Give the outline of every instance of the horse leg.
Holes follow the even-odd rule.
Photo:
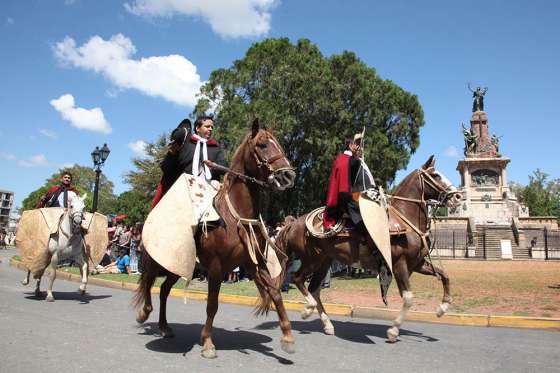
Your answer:
[[[89,268],[88,261],[87,257],[82,256],[80,266],[81,284],[79,287],[78,293],[85,296],[88,279]]]
[[[318,313],[323,324],[325,334],[330,335],[334,335],[334,327],[328,316],[322,303],[320,297],[321,288],[323,280],[332,262],[331,260],[327,260],[322,264],[320,269],[316,272],[314,274],[309,285],[309,290],[316,303]]]
[[[54,302],[54,297],[52,293],[52,290],[54,282],[56,278],[56,270],[58,263],[58,257],[56,253],[52,256],[51,261],[49,267],[50,271],[49,284],[47,290],[47,292],[46,301],[50,302]],[[38,282],[38,287],[39,285],[39,280]]]
[[[29,284],[30,276],[31,273],[28,269],[26,276],[21,282],[22,285],[27,286]]]
[[[438,307],[436,311],[438,317],[443,316],[448,310],[450,303],[452,303],[452,298],[450,294],[450,283],[449,278],[447,274],[443,269],[424,261],[419,269],[415,270],[417,273],[439,277],[442,283],[444,294],[443,293],[442,303]]]
[[[224,275],[221,269],[221,265],[218,260],[214,260],[208,268],[208,295],[206,312],[207,314],[207,318],[204,326],[201,332],[200,342],[202,346],[202,350],[201,353],[202,357],[210,359],[217,357],[216,349],[211,337],[213,321],[219,305],[218,298],[222,281]]]
[[[37,279],[36,280],[36,284],[34,293],[36,297],[40,297],[41,296],[40,285],[41,281],[41,277]]]
[[[301,313],[301,317],[305,320],[309,318],[315,309],[317,305],[317,303],[312,295],[310,294],[305,286],[305,279],[309,273],[306,271],[302,271],[305,267],[302,262],[302,267],[294,274],[293,278],[293,282],[304,297],[306,299],[307,303]]]
[[[137,312],[136,321],[140,324],[144,323],[148,318],[153,309],[151,294],[151,290],[159,272],[159,266],[146,252],[142,258],[143,270],[140,278],[139,285],[135,295],[134,302],[138,307],[143,301],[143,304]]]
[[[406,261],[404,257],[401,257],[395,264],[393,267],[395,277],[403,302],[402,307],[392,326],[387,331],[388,341],[392,343],[396,342],[399,335],[399,330],[407,314],[413,303],[413,294],[410,290],[410,284],[409,279],[410,275]]]
[[[295,353],[295,342],[291,330],[291,326],[281,295],[280,289],[274,282],[269,273],[265,271],[261,271],[257,268],[255,275],[255,280],[265,291],[274,304],[279,318],[280,327],[282,331],[281,346],[282,350],[290,354]]]
[[[166,278],[166,279],[162,284],[160,288],[160,300],[159,325],[160,332],[163,338],[169,338],[174,337],[174,332],[169,326],[167,322],[166,315],[166,309],[167,301],[170,291],[174,284],[178,281],[179,277],[175,274],[169,273]]]

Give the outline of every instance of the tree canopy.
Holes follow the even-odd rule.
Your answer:
[[[516,194],[517,198],[525,204],[529,209],[530,216],[553,216],[560,217],[560,179],[548,180],[549,175],[538,169],[529,176],[529,184],[526,186],[522,186],[516,183],[510,184],[513,192]]]
[[[86,193],[88,193],[86,200],[86,210],[91,210],[96,175],[94,170],[89,167],[75,165],[73,166],[59,170],[46,180],[45,184],[38,189],[30,193],[22,202],[22,206],[21,211],[23,211],[35,208],[39,200],[47,191],[51,187],[59,183],[63,173],[68,172],[72,173],[72,185],[79,191],[82,196]],[[98,200],[98,212],[105,214],[112,212],[117,197],[113,194],[113,183],[102,173],[100,177]]]
[[[352,52],[346,51],[339,55],[323,56],[318,47],[305,38],[292,45],[288,38],[268,39],[253,45],[242,59],[234,61],[233,66],[215,70],[201,90],[201,95],[193,114],[198,114],[215,105],[217,115],[215,133],[226,149],[226,156],[230,156],[245,134],[252,118],[259,117],[261,122],[273,129],[298,175],[294,189],[270,199],[272,205],[266,210],[274,211],[272,219],[288,214],[300,214],[323,204],[332,161],[343,150],[346,138],[365,129],[365,159],[377,181],[383,183],[392,182],[397,171],[407,165],[411,155],[419,145],[419,128],[424,125],[423,112],[416,95],[409,93],[391,81],[380,78],[374,68],[368,66]]]

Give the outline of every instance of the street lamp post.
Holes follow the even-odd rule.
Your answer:
[[[101,149],[97,146],[91,154],[94,165],[94,167],[96,174],[96,178],[95,182],[93,199],[92,212],[94,213],[97,211],[98,193],[100,177],[101,172],[101,168],[104,164],[110,152],[110,150],[105,143]]]

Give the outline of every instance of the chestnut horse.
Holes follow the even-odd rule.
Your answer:
[[[224,223],[204,233],[199,229],[195,236],[197,255],[202,266],[208,271],[207,319],[201,333],[202,356],[206,358],[217,358],[216,349],[211,337],[213,321],[218,308],[218,297],[224,276],[239,266],[243,266],[253,278],[261,296],[260,302],[256,309],[257,313],[267,313],[271,308],[273,302],[277,311],[283,336],[280,342],[284,351],[294,353],[294,341],[291,331],[291,326],[279,290],[280,276],[273,280],[267,268],[262,251],[266,245],[266,237],[259,228],[259,196],[261,188],[277,190],[281,191],[292,187],[296,176],[280,145],[271,132],[265,128],[260,128],[258,120],[254,120],[250,133],[245,138],[234,154],[229,173],[225,178],[221,189],[215,198],[214,204]],[[146,254],[139,287],[135,296],[135,304],[138,308],[143,303],[137,314],[137,321],[142,324],[148,317],[152,309],[150,290],[157,276],[167,277],[160,287],[160,300],[159,329],[163,337],[173,337],[173,332],[166,320],[166,302],[172,286],[177,282],[179,276],[164,269]],[[249,251],[250,247],[256,248],[256,257],[251,258]],[[254,258],[259,264],[254,264]]]
[[[442,301],[438,308],[438,317],[446,312],[451,300],[448,277],[444,270],[434,265],[425,258],[429,255],[429,241],[427,236],[429,228],[428,200],[437,200],[440,204],[455,205],[460,201],[461,196],[447,178],[435,169],[433,155],[424,165],[407,176],[398,186],[389,203],[389,223],[398,221],[402,228],[408,228],[401,235],[391,235],[392,268],[403,303],[402,309],[387,333],[390,342],[395,342],[399,333],[399,328],[412,304],[413,297],[409,280],[412,272],[435,276],[441,279],[444,293]],[[363,239],[355,230],[345,236],[341,235],[328,238],[317,238],[308,234],[305,222],[307,214],[294,221],[286,222],[286,226],[279,233],[276,239],[276,245],[289,256],[293,253],[301,259],[302,265],[293,277],[293,281],[307,300],[307,304],[302,313],[302,319],[308,318],[316,307],[323,324],[325,334],[334,334],[334,328],[320,300],[321,283],[334,259],[349,265],[360,259],[362,266],[376,270],[381,257],[376,249],[371,253],[371,240],[367,241],[370,249],[364,252]],[[309,289],[305,289],[305,281],[310,278]]]

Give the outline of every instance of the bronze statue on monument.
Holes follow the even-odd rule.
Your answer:
[[[477,87],[476,90],[473,91],[470,85],[470,83],[468,83],[468,88],[473,94],[473,105],[472,112],[480,111],[484,111],[484,96],[489,88],[485,87],[483,90],[481,87]]]
[[[470,154],[474,154],[476,152],[478,140],[478,136],[476,135],[472,129],[467,129],[464,124],[465,123],[461,123],[464,138],[465,144],[464,151],[464,155],[467,156]]]

